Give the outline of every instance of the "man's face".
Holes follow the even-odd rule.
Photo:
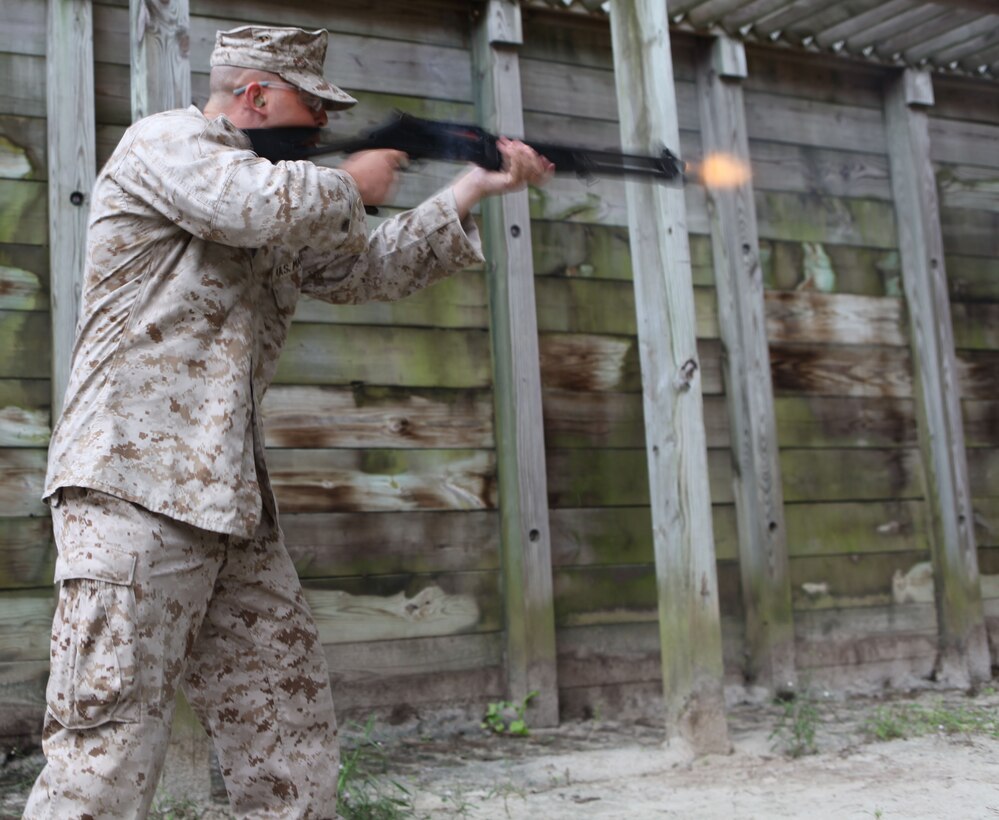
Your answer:
[[[263,98],[267,113],[267,128],[280,128],[290,126],[323,127],[327,121],[326,110],[322,99],[285,82],[270,82],[266,84],[261,83],[260,94]]]

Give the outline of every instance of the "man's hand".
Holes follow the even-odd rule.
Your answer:
[[[398,169],[404,166],[407,160],[406,153],[394,150],[380,149],[361,152],[351,155],[339,166],[339,170],[346,172],[353,178],[359,190],[363,203],[368,206],[380,205],[390,198],[396,186]]]
[[[480,167],[474,168],[456,181],[453,186],[459,218],[464,219],[470,211],[483,197],[517,191],[529,185],[540,186],[545,184],[552,178],[555,168],[552,163],[522,142],[500,137],[497,144],[504,161],[502,170],[493,173]]]

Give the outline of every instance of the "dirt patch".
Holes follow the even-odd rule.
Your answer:
[[[405,736],[379,738],[378,728],[347,740],[346,761],[355,747],[368,749],[357,764],[385,800],[384,814],[365,813],[358,804],[343,807],[347,817],[573,818],[804,818],[999,818],[999,694],[991,687],[976,696],[934,692],[898,698],[837,700],[818,694],[793,707],[776,704],[738,705],[727,713],[733,752],[691,760],[666,740],[662,728],[654,723],[573,722],[554,729],[535,729],[525,738],[500,737],[478,730],[445,737],[430,737],[431,726]],[[3,789],[0,817],[17,817],[40,760],[38,753],[13,755],[0,772]],[[228,818],[225,808],[188,792],[180,802],[161,789],[158,818]]]

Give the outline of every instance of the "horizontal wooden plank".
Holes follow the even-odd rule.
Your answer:
[[[436,96],[447,99],[471,101],[471,77],[470,56],[463,42],[455,48],[440,41],[425,43],[396,39],[389,41],[371,31],[361,35],[339,30],[332,38],[327,52],[324,73],[346,90],[391,88],[398,93]],[[104,5],[95,17],[95,51],[104,62],[128,65],[128,10]],[[217,30],[235,28],[241,21],[228,15],[207,18],[195,13],[190,19],[190,60],[193,73],[207,72]]]
[[[958,352],[957,358],[958,372],[958,383],[960,387],[962,399],[979,399],[990,400],[996,397],[995,387],[999,382],[999,352],[993,351],[982,351],[964,350]]]
[[[999,210],[999,167],[990,168],[961,164],[937,164],[935,168],[940,205],[945,208],[957,208],[980,209],[992,211]]]
[[[50,383],[48,379],[0,379],[0,447],[46,447],[50,436]]]
[[[569,278],[631,280],[632,273],[628,231],[624,226],[609,226],[567,222],[531,221],[534,272],[539,276],[564,276]],[[710,238],[703,235],[690,235],[692,281],[695,286],[708,286],[714,283]]]
[[[918,449],[847,449],[823,449],[820,458],[814,450],[782,449],[780,456],[785,501],[850,501],[919,499],[922,495]],[[647,466],[644,449],[587,450],[575,449],[549,449],[547,455],[548,497],[551,508],[641,506],[649,504]],[[732,503],[730,455],[727,450],[711,449],[708,453],[708,468],[712,502],[716,504]],[[994,465],[989,459],[981,469],[991,474]]]
[[[330,32],[330,49],[335,47],[339,33],[369,35],[445,45],[460,46],[467,43],[467,14],[464,8],[447,0],[424,0],[418,4],[394,0],[367,0],[363,3],[339,3],[332,12],[330,7],[315,4],[306,0],[288,0],[278,5],[266,0],[247,0],[236,5],[226,0],[199,0],[194,15],[248,24],[286,25],[307,28],[327,28]],[[128,0],[105,0],[104,5],[128,8]]]
[[[943,118],[932,116],[932,108],[929,120],[930,156],[933,162],[977,165],[994,168],[999,167],[999,160],[996,156],[995,147],[999,138],[999,124],[995,124]]]
[[[0,517],[48,516],[48,509],[41,501],[46,468],[47,454],[44,449],[23,449],[5,448],[0,450]]]
[[[796,503],[787,504],[784,509],[787,531],[788,555],[795,557],[844,554],[856,554],[921,551],[929,549],[927,511],[922,500],[901,501]]]
[[[918,446],[914,405],[912,399],[885,398],[801,396],[779,396],[774,399],[778,438],[781,447],[857,447]]]
[[[827,102],[807,97],[794,97],[779,95],[747,87],[745,94],[746,128],[750,139],[782,143],[789,143],[884,155],[887,151],[882,111],[877,109]]]
[[[278,448],[325,447],[422,448],[489,448],[494,446],[492,422],[493,404],[489,390],[419,389],[359,385],[342,387],[275,386],[263,397],[262,408],[267,446]]]
[[[802,291],[767,291],[765,295],[766,333],[770,342],[797,342],[854,345],[908,346],[908,335],[903,301],[898,298],[825,293]]]
[[[553,586],[555,622],[558,627],[629,623],[654,622],[657,618],[655,569],[649,565],[625,566],[571,567],[553,569]]]
[[[490,355],[488,333],[478,330],[456,330],[375,326],[349,326],[297,323],[291,326],[287,343],[279,363],[275,382],[287,384],[321,384],[338,385],[360,382],[369,384],[420,387],[485,387],[491,383]]]
[[[628,225],[628,219],[624,181],[613,177],[604,177],[585,182],[567,174],[556,177],[543,188],[529,188],[530,215],[532,220],[547,221],[565,221],[623,227]],[[709,230],[704,192],[699,186],[688,186],[684,190],[688,231],[705,235]]]
[[[600,392],[585,393],[551,389],[545,389],[542,396],[545,441],[547,446],[560,448],[583,447],[644,447],[644,429],[643,400],[641,394]]]
[[[943,235],[945,255],[957,254],[983,257],[993,259],[999,256],[999,211],[989,211],[977,209],[943,207],[940,211],[941,228]]]
[[[281,509],[287,512],[335,512],[494,509],[497,502],[495,454],[485,450],[311,450],[271,450],[268,454],[269,472]]]
[[[991,446],[999,446],[999,400],[994,401],[980,400],[965,400],[961,402],[966,446],[970,447]]]
[[[331,645],[324,647],[340,719],[352,715],[364,722],[373,708],[386,708],[386,721],[394,726],[412,718],[420,707],[433,704],[456,708],[469,700],[474,700],[476,710],[482,710],[486,701],[503,696],[506,688],[502,665],[503,639],[499,632],[403,640]]]
[[[0,310],[0,379],[32,379],[48,377],[50,368],[50,318],[48,312]]]
[[[601,333],[632,336],[637,334],[634,289],[631,283],[595,279],[560,277],[537,277],[536,282],[536,297],[539,332]],[[696,287],[694,293],[696,320],[696,333],[699,338],[718,338],[717,311],[717,300],[714,288]]]
[[[0,310],[48,311],[49,307],[49,297],[47,289],[43,285],[39,275],[31,270],[0,264]]]
[[[0,90],[0,111],[7,115],[42,118],[46,117],[46,70],[45,59],[42,54],[19,54],[0,51],[0,74],[5,80]]]
[[[954,343],[957,348],[989,350],[999,350],[999,304],[964,302],[951,302],[951,311],[954,334]]]
[[[47,243],[48,228],[47,221],[47,185],[41,181],[26,179],[0,179],[0,200],[5,204],[0,213],[0,242],[9,243],[15,242],[32,245],[43,245]]]
[[[972,448],[967,451],[967,457],[969,480],[972,496],[979,498],[999,498],[999,448]]]
[[[0,517],[0,589],[8,589],[43,586],[52,583],[54,570],[55,550],[50,517],[46,514],[35,517],[10,517],[6,516]]]
[[[895,633],[935,633],[937,623],[934,604],[910,603],[838,609],[821,609],[803,610],[795,612],[795,634],[797,639],[811,641],[826,639],[833,642],[847,642],[860,636],[883,635],[889,636]]]
[[[12,747],[36,747],[40,745],[43,722],[46,707],[45,693],[50,663],[46,660],[0,663],[0,689],[4,694],[0,706],[0,736]]]
[[[761,190],[816,194],[829,197],[849,197],[891,200],[891,188],[887,157],[882,154],[849,151],[753,139],[749,146],[754,189]]]
[[[818,396],[911,398],[912,392],[911,357],[907,348],[892,347],[826,346],[799,344],[774,344],[769,347],[774,390],[778,395],[793,394],[806,394]],[[977,384],[980,379],[979,375],[968,375],[969,384]]]
[[[826,54],[773,49],[764,45],[746,43],[748,75],[743,82],[746,88],[773,94],[841,104],[848,106],[882,110],[883,71],[877,67],[859,62],[848,61]]]
[[[38,117],[29,117],[0,115],[0,178],[42,180],[47,179],[47,134],[46,121]]]
[[[866,608],[908,603],[921,600],[921,596],[914,596],[907,591],[906,575],[913,567],[929,560],[929,555],[924,551],[898,551],[900,552],[793,557],[789,561],[792,597],[795,610]]]
[[[495,511],[423,512],[393,513],[291,513],[280,516],[286,544],[301,578],[332,576],[495,570],[499,565],[499,518]]]
[[[968,256],[953,252],[946,254],[945,262],[949,292],[952,300],[961,301],[984,301],[995,302],[999,301],[999,259]]]
[[[999,126],[999,92],[992,81],[982,78],[974,78],[936,74],[933,79],[935,98],[932,115],[936,118],[977,122],[989,122]]]
[[[10,591],[6,590],[0,591],[0,663],[35,661],[48,661],[52,621],[56,600],[54,588],[50,585],[44,588]]]
[[[393,325],[447,328],[488,328],[488,308],[484,273],[461,272],[403,299],[390,302],[373,302],[356,305],[334,305],[304,296],[298,305],[295,316],[296,321],[319,323]]]
[[[841,244],[888,250],[897,249],[897,240],[893,206],[888,202],[872,199],[855,199],[824,197],[810,194],[758,191],[754,192],[760,239]]]
[[[654,560],[650,511],[649,507],[614,507],[610,508],[570,508],[550,510],[552,562],[556,566],[583,566],[625,564],[650,564]],[[715,553],[719,560],[732,560],[737,556],[738,546],[734,506],[717,504],[712,507]]]
[[[494,631],[500,628],[502,606],[499,593],[499,576],[497,572],[465,572],[427,575],[374,576],[363,578],[341,578],[322,581],[309,579],[303,582],[304,593],[324,645],[369,641],[394,640]]]
[[[919,450],[914,448],[873,449],[873,448],[824,449],[820,454],[813,450],[784,449],[779,452],[785,502],[806,501],[895,500],[921,498],[923,493]]]
[[[897,250],[866,248],[817,242],[793,242],[762,240],[760,244],[760,262],[766,287],[778,290],[794,290],[798,289],[870,296],[901,296],[900,261]]]
[[[26,54],[45,55],[46,39],[46,4],[40,0],[24,0],[4,8],[4,24],[0,29],[0,52]]]

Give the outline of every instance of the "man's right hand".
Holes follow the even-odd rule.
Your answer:
[[[396,188],[398,169],[404,166],[407,160],[406,153],[396,150],[380,149],[360,152],[351,155],[339,166],[339,170],[344,171],[352,177],[357,185],[363,202],[367,206],[380,205],[390,198]]]

